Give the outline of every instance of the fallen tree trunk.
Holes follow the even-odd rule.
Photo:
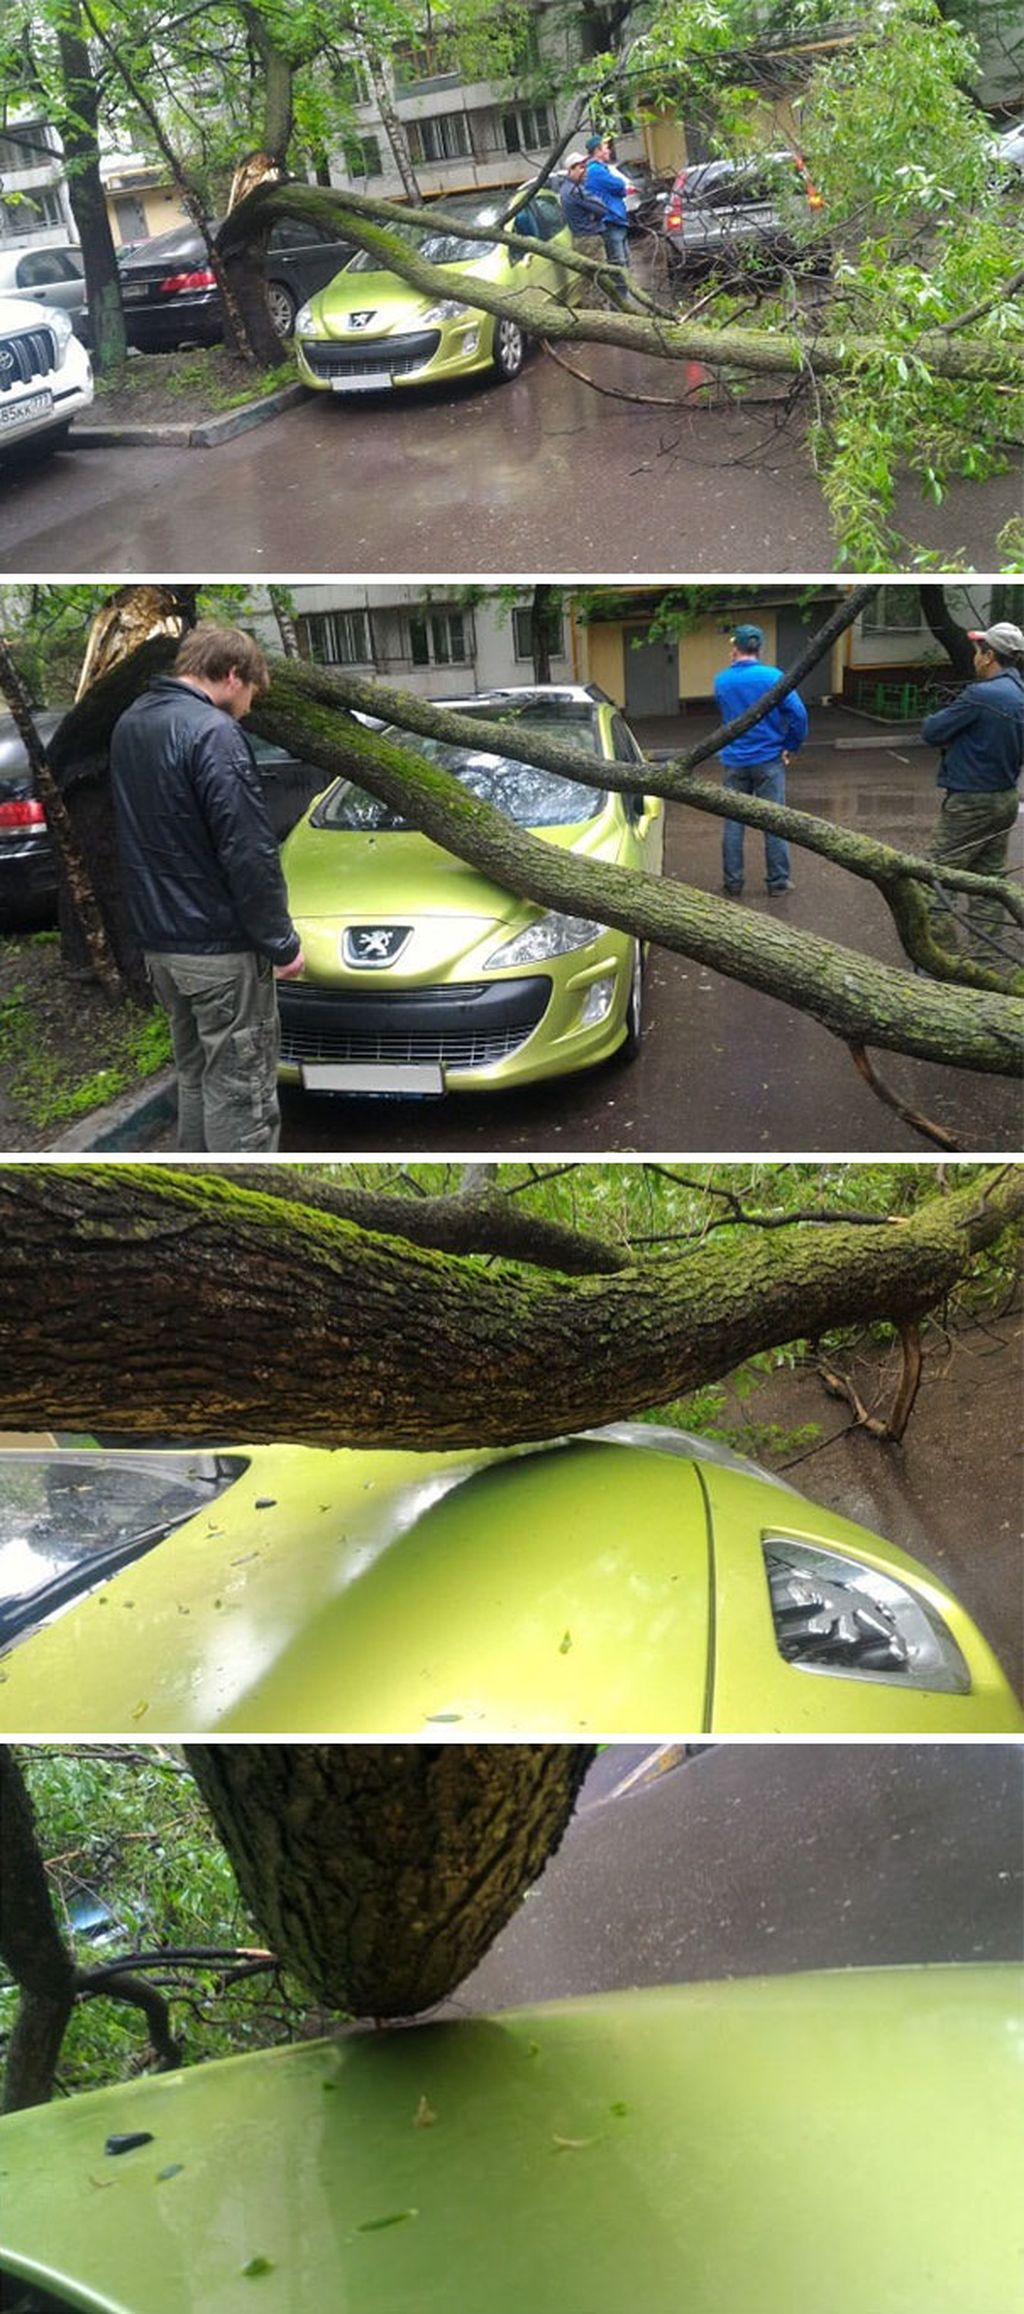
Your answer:
[[[186,1756],[209,1807],[246,1901],[276,1954],[317,2001],[363,2017],[413,2016],[443,1999],[477,1964],[559,1845],[594,1752],[580,1745],[288,1745],[188,1746]]]
[[[26,1164],[0,1166],[0,1217],[6,1254],[0,1268],[0,1422],[7,1428],[148,1431],[217,1441],[274,1440],[426,1449],[472,1447],[548,1438],[643,1411],[724,1376],[753,1354],[845,1324],[912,1321],[941,1301],[980,1251],[1024,1212],[1024,1168],[969,1169],[965,1185],[927,1199],[911,1216],[854,1226],[841,1218],[701,1243],[611,1275],[574,1278],[445,1256],[300,1204],[237,1187],[229,1174],[174,1165]]]

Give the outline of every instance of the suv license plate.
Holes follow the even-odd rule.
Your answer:
[[[14,428],[49,414],[53,407],[53,395],[48,389],[23,398],[19,401],[0,408],[0,428]]]

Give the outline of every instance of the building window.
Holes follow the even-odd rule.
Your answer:
[[[556,131],[555,119],[550,107],[542,104],[537,106],[522,105],[505,112],[502,117],[505,148],[509,153],[534,150],[545,150],[554,142]]]
[[[35,122],[25,124],[19,129],[10,129],[7,134],[0,136],[0,171],[7,176],[39,169],[52,163],[56,150],[55,132],[46,124]]]
[[[56,226],[66,228],[66,215],[59,192],[52,189],[38,189],[30,193],[14,195],[0,201],[0,234],[11,237],[23,236],[40,229]]]
[[[311,660],[320,665],[374,666],[370,619],[365,610],[335,611],[306,614],[299,622]]]
[[[409,622],[409,647],[413,666],[438,666],[461,665],[469,663],[472,647],[472,623],[469,615],[459,610],[438,610],[433,609],[411,614]]]
[[[474,156],[468,121],[463,112],[441,114],[406,123],[409,146],[414,163],[427,164]]]
[[[888,634],[896,632],[920,633],[922,621],[917,587],[911,585],[890,585],[881,587],[862,615],[861,627],[864,634]]]
[[[418,86],[443,80],[454,81],[459,77],[454,31],[444,30],[418,43],[404,42],[398,45],[393,53],[393,68],[396,93],[403,94]]]
[[[531,624],[531,612],[529,606],[516,606],[512,613],[514,656],[517,661],[533,663]],[[553,620],[550,641],[550,653],[553,658],[563,658],[565,654],[564,621],[562,614],[558,612]]]
[[[369,178],[382,174],[381,149],[378,137],[374,134],[350,133],[343,139],[343,152],[346,168],[351,176]]]

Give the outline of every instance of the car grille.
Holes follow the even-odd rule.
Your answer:
[[[459,1071],[491,1066],[511,1055],[523,1044],[544,1016],[551,994],[551,980],[539,976],[526,980],[407,992],[390,997],[337,994],[279,986],[283,1064],[295,1067],[317,1063],[402,1065],[428,1064]]]
[[[55,343],[52,333],[48,328],[38,328],[0,340],[0,390],[9,389],[15,385],[29,383],[34,377],[49,375],[56,367]]]
[[[366,375],[386,371],[392,375],[403,375],[422,367],[435,356],[440,344],[440,331],[429,331],[412,335],[391,337],[372,341],[358,340],[350,347],[339,342],[303,339],[301,343],[303,356],[314,374],[325,379]]]

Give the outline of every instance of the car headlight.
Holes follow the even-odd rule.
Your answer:
[[[423,314],[423,320],[427,323],[434,324],[456,319],[469,313],[473,310],[463,302],[452,298],[443,298]]]
[[[315,313],[311,303],[307,302],[302,305],[296,315],[293,327],[294,334],[317,337],[327,335],[324,321]]]
[[[55,307],[47,310],[47,326],[50,330],[55,342],[58,367],[62,364],[74,333],[72,320],[68,314],[61,309]]]
[[[843,1554],[772,1533],[762,1538],[777,1648],[788,1663],[805,1670],[954,1693],[970,1692],[970,1671],[954,1638],[932,1606],[900,1580]]]
[[[493,952],[486,960],[486,969],[496,969],[533,963],[589,945],[599,938],[604,928],[595,921],[550,911]]]

